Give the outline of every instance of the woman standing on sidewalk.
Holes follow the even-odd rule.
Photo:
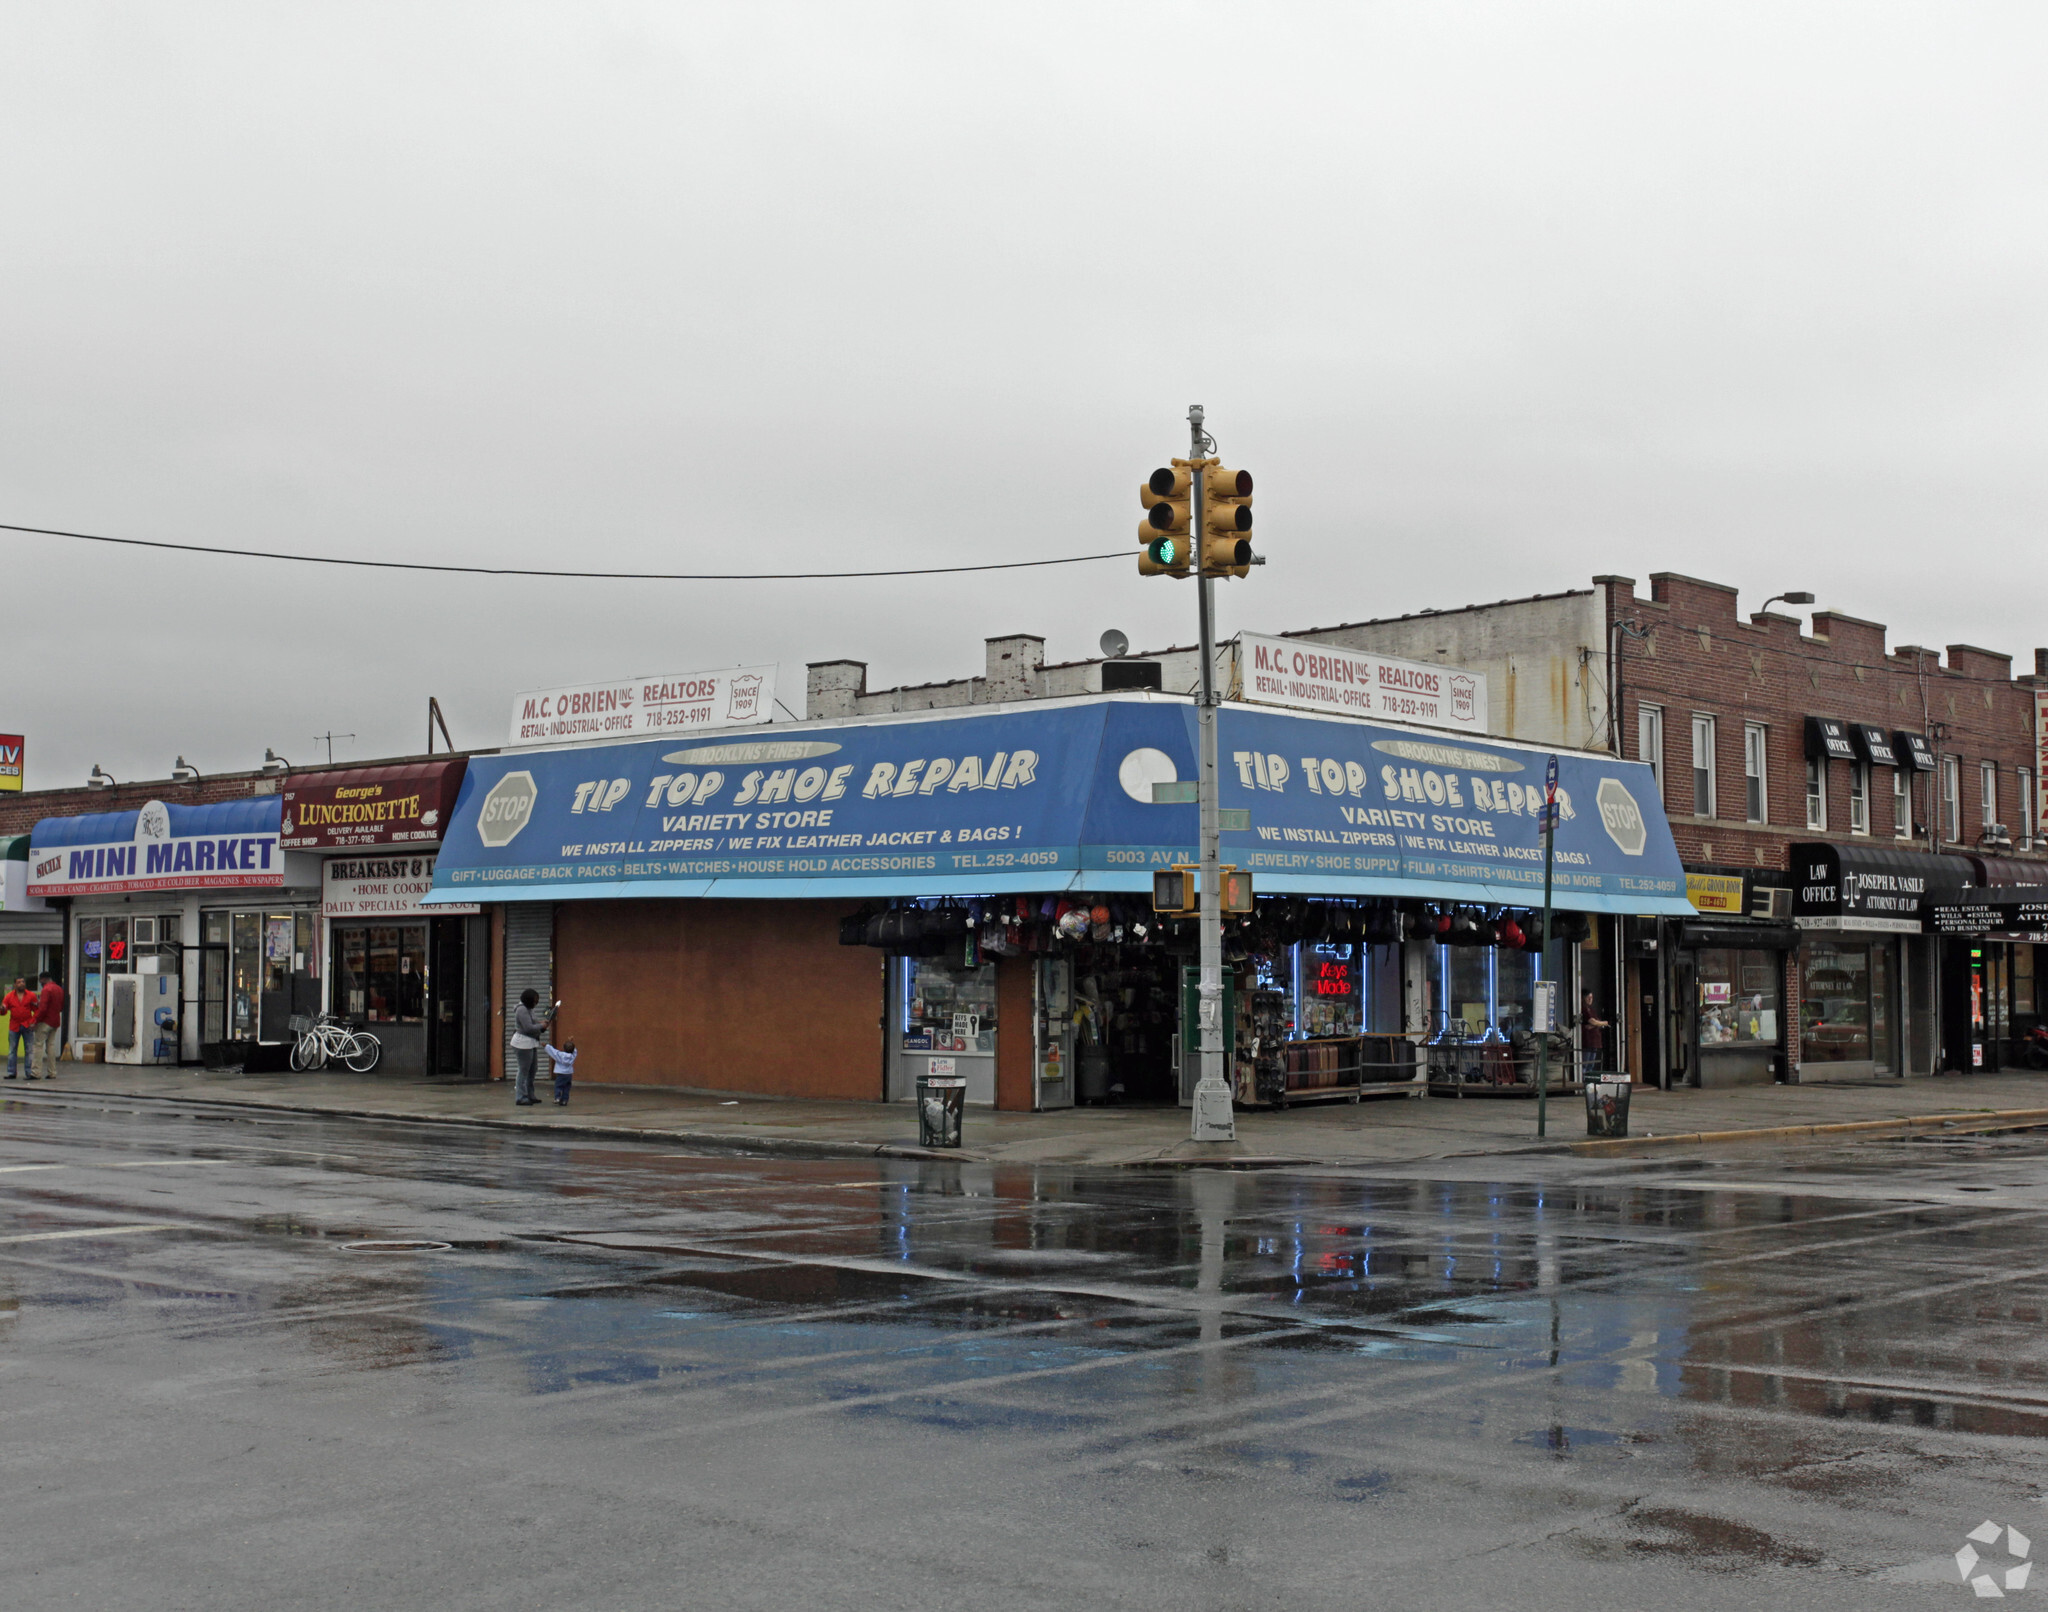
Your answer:
[[[515,1014],[515,1031],[510,1043],[517,1055],[517,1074],[514,1106],[530,1106],[537,1102],[533,1094],[537,1057],[555,1009],[551,1008],[544,1013],[535,1013],[539,999],[538,992],[530,988],[521,993],[520,1005]]]

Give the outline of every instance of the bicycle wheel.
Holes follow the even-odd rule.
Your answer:
[[[381,1057],[381,1043],[374,1035],[358,1032],[351,1037],[351,1041],[343,1055],[343,1061],[352,1072],[367,1073],[375,1068]]]
[[[295,1072],[306,1072],[319,1067],[320,1060],[318,1035],[310,1030],[302,1033],[295,1041],[289,1058],[290,1068]]]

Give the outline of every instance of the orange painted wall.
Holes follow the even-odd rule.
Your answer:
[[[555,908],[556,990],[563,1003],[559,1033],[579,1042],[578,1078],[597,1083],[648,1084],[803,1097],[879,1100],[882,1093],[883,956],[872,949],[837,944],[844,901],[566,901]]]

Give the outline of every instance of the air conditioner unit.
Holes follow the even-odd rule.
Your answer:
[[[1752,886],[1750,916],[1756,919],[1784,921],[1791,917],[1793,890],[1789,887]]]
[[[154,917],[135,917],[132,921],[132,943],[137,947],[158,945],[158,919]]]

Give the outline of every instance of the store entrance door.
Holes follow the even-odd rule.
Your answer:
[[[1039,958],[1035,971],[1035,1027],[1036,1079],[1034,1106],[1040,1110],[1074,1107],[1079,1077],[1075,1059],[1073,963],[1066,957]]]
[[[224,1058],[223,1044],[228,1040],[228,1002],[229,948],[227,944],[202,942],[191,948],[199,954],[198,974],[200,1043],[200,1060],[209,1065],[221,1063]]]

